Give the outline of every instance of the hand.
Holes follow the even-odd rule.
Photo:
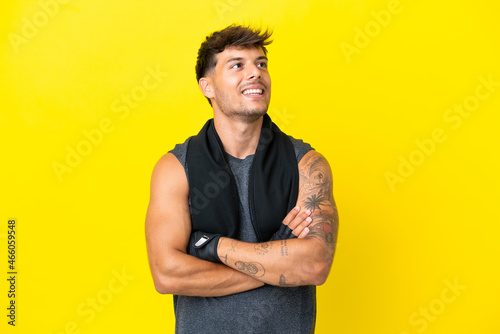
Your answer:
[[[297,237],[300,238],[304,238],[309,231],[308,225],[313,221],[310,216],[311,212],[307,210],[299,214],[301,208],[297,206],[290,211],[283,221],[281,226],[279,230],[275,233],[273,235],[270,240],[281,240],[293,238]]]
[[[219,257],[217,251],[218,244],[219,240],[222,235],[220,234],[205,233],[200,231],[197,231],[192,234],[190,238],[188,250],[188,254],[192,255],[202,260],[214,262],[222,262]]]

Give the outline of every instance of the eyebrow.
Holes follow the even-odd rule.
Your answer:
[[[235,57],[228,59],[226,62],[226,64],[233,61],[240,61],[244,59],[243,57]],[[265,56],[260,56],[256,58],[256,60],[260,60],[264,59],[267,60],[269,59]]]

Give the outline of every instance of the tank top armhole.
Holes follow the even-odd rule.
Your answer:
[[[289,137],[292,142],[294,149],[297,161],[298,164],[303,157],[303,156],[311,150],[315,150],[314,149],[309,143],[305,143],[302,139],[296,139],[289,135],[288,137]]]
[[[192,136],[188,138],[187,138],[184,143],[180,144],[176,144],[174,148],[167,153],[171,153],[176,157],[183,167],[185,171],[186,177],[189,183],[188,174],[188,167],[186,162],[187,156],[187,151],[189,142],[193,136]]]

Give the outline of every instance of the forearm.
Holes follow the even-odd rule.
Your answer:
[[[170,257],[168,263],[161,266],[161,268],[157,267],[153,276],[157,291],[161,293],[205,297],[215,297],[228,295],[254,289],[264,285],[263,283],[243,273],[221,264],[201,260],[180,251]]]
[[[267,284],[279,286],[319,285],[323,283],[324,274],[328,275],[332,257],[322,243],[313,238],[279,240],[260,243],[248,243],[228,238],[221,238],[219,242],[218,253],[220,259],[227,266]]]

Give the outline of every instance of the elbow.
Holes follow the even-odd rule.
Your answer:
[[[303,279],[307,285],[312,285],[319,286],[324,284],[328,278],[333,260],[333,250],[327,249],[322,244],[316,243],[315,247],[312,253],[314,255],[307,258],[307,260],[303,262],[302,271],[304,276]]]
[[[305,276],[304,279],[307,283],[309,285],[321,286],[325,283],[328,277],[330,270],[331,265],[331,261],[327,260],[322,260],[320,261],[312,261],[305,266],[304,272]]]
[[[154,286],[157,292],[161,294],[179,294],[182,289],[181,285],[179,280],[175,278],[174,270],[168,265],[164,265],[166,266],[160,267],[156,266],[156,267],[153,273],[153,278]]]
[[[155,277],[153,278],[155,290],[160,294],[175,294],[175,289],[174,287],[169,281],[162,277]]]
[[[322,269],[318,270],[316,277],[313,283],[314,285],[319,286],[320,286],[327,282],[326,281],[329,275],[331,264],[332,263],[324,263],[326,264],[322,264]]]
[[[159,283],[155,280],[154,282],[155,290],[160,294],[169,294],[169,291],[167,287]]]

